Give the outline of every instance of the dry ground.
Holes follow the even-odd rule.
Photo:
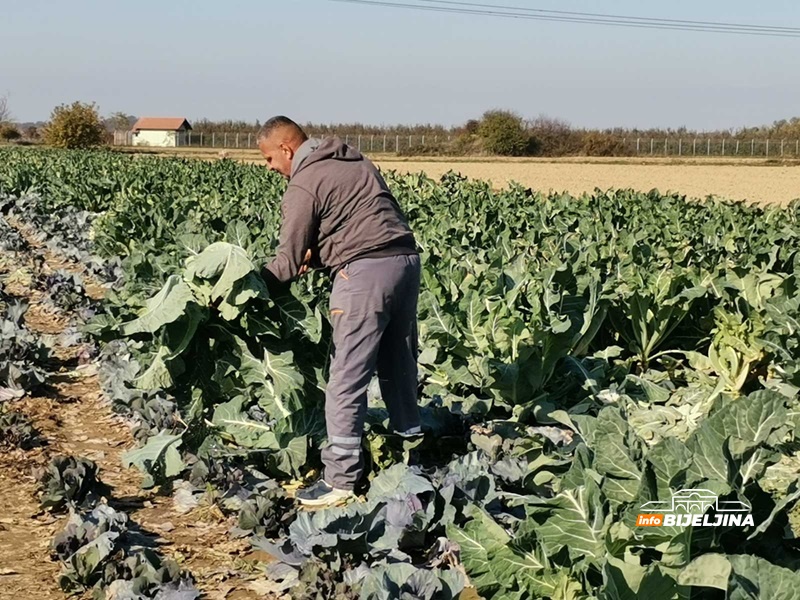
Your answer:
[[[641,191],[656,189],[663,193],[676,192],[694,198],[704,198],[710,195],[731,199],[783,204],[800,197],[800,161],[793,160],[737,159],[731,158],[691,159],[661,158],[609,158],[520,159],[425,157],[402,158],[392,155],[377,155],[372,157],[382,169],[404,172],[423,172],[432,177],[438,177],[451,170],[471,178],[487,180],[499,189],[514,181],[535,190],[565,192],[576,195],[600,189],[632,188]],[[219,158],[222,153],[232,159],[258,163],[262,161],[257,150],[179,148],[175,149],[150,149],[138,152],[209,159]]]
[[[686,164],[679,165],[644,163],[613,164],[607,163],[475,163],[403,162],[381,161],[380,166],[385,169],[395,169],[402,172],[423,172],[436,178],[451,169],[468,177],[491,181],[495,187],[505,187],[511,180],[536,190],[566,192],[577,195],[599,189],[632,188],[641,191],[656,189],[663,193],[675,192],[694,198],[704,198],[711,195],[730,199],[783,204],[800,197],[800,166],[773,166]]]
[[[0,600],[61,600],[66,597],[56,584],[60,566],[50,558],[50,544],[56,532],[62,529],[67,519],[63,514],[54,515],[40,510],[36,477],[55,455],[81,456],[95,461],[100,469],[99,478],[113,489],[108,504],[128,513],[144,532],[156,540],[163,554],[173,558],[194,576],[197,586],[209,600],[246,600],[272,597],[261,594],[252,587],[260,581],[255,560],[268,558],[260,552],[253,552],[246,541],[232,539],[227,532],[233,523],[216,509],[200,507],[188,513],[179,512],[168,495],[140,489],[141,475],[134,470],[122,468],[121,454],[135,444],[129,426],[112,411],[100,388],[95,363],[76,368],[80,346],[66,347],[58,345],[52,349],[59,367],[51,374],[52,392],[44,396],[27,397],[10,403],[10,407],[28,416],[43,438],[44,444],[29,451],[3,448],[0,454]],[[5,285],[5,291],[30,303],[25,318],[26,325],[38,334],[60,334],[69,323],[69,314],[50,311],[41,301],[43,295],[25,282]],[[40,263],[29,257],[10,255],[0,262],[0,275],[28,269],[33,275],[63,269],[84,275],[82,267],[39,247]],[[94,299],[102,298],[104,289],[87,279],[87,294]],[[26,227],[13,222],[33,246],[38,245]]]

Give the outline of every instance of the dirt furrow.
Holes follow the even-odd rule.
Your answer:
[[[36,476],[55,455],[85,456],[99,464],[101,480],[112,488],[108,504],[126,512],[146,531],[157,537],[162,553],[175,559],[195,577],[197,586],[210,599],[242,599],[261,597],[248,588],[249,583],[240,571],[248,569],[253,556],[246,541],[231,539],[227,533],[231,523],[215,507],[198,508],[184,515],[174,507],[172,497],[140,488],[141,476],[137,471],[122,468],[122,454],[135,444],[130,428],[112,409],[102,393],[95,363],[77,366],[81,346],[65,347],[55,343],[52,351],[59,363],[51,377],[52,391],[47,396],[26,398],[13,402],[12,407],[28,416],[46,441],[46,445],[27,452],[16,450],[0,456],[0,532],[0,599],[36,597],[48,600],[65,598],[57,585],[58,565],[49,559],[49,544],[55,532],[62,527],[65,518],[41,513],[38,506]],[[6,291],[30,303],[25,322],[32,331],[51,336],[61,334],[70,324],[70,315],[54,313],[42,303],[42,294],[29,285],[38,274],[63,269],[86,276],[82,266],[55,255],[44,247],[35,250],[44,260],[5,265],[10,272],[24,268],[32,277],[11,277],[13,284],[6,284]],[[102,297],[102,286],[87,281],[87,294],[96,299]],[[20,230],[33,246],[36,240],[21,226]]]

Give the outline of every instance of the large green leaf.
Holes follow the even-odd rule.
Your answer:
[[[686,474],[692,463],[692,452],[681,442],[674,438],[665,438],[650,450],[646,457],[647,461],[652,465],[656,478],[658,495],[658,499],[669,499],[674,491],[683,487],[686,478]]]
[[[537,597],[555,598],[560,596],[559,590],[574,588],[575,582],[571,585],[564,581],[566,573],[550,569],[543,554],[538,555],[530,551],[526,552],[511,546],[507,546],[488,554],[490,572],[499,584],[507,590],[513,590],[517,588]]]
[[[704,421],[687,442],[686,446],[693,453],[693,463],[689,472],[689,482],[693,483],[705,480],[714,480],[725,486],[730,486],[734,475],[744,461],[740,460],[746,451],[766,443],[776,430],[786,427],[787,413],[785,397],[775,392],[765,390],[752,393],[748,397],[729,402],[717,412]]]
[[[163,466],[166,477],[175,477],[183,470],[185,466],[177,449],[182,443],[181,435],[175,435],[162,431],[157,435],[150,438],[144,446],[125,452],[122,456],[123,466],[128,467],[133,465],[145,472],[152,472],[156,467]]]
[[[611,518],[607,511],[601,490],[595,482],[587,478],[584,486],[563,491],[547,503],[551,511],[549,515],[537,530],[545,550],[551,555],[566,547],[573,558],[598,562],[602,561],[604,554],[604,540]]]
[[[266,449],[271,448],[276,450],[278,445],[275,434],[269,425],[248,418],[242,410],[244,396],[238,396],[228,402],[219,404],[215,408],[212,420],[213,424],[223,429],[226,434],[230,435],[237,444],[245,448]]]
[[[167,390],[173,387],[174,381],[173,377],[166,362],[166,360],[170,353],[168,348],[161,346],[153,357],[149,366],[140,376],[133,380],[136,387],[143,390]]]
[[[621,479],[628,479],[638,482],[641,478],[641,473],[638,465],[632,457],[635,450],[629,446],[634,437],[628,425],[620,414],[619,409],[614,407],[605,407],[600,411],[591,429],[582,428],[581,433],[585,435],[587,443],[594,453],[593,468],[602,474]],[[586,421],[584,417],[577,416],[573,419],[579,426]]]
[[[403,497],[409,494],[422,494],[434,491],[431,483],[425,478],[415,473],[405,464],[396,464],[384,470],[372,481],[368,496],[370,500],[385,500],[396,496]]]
[[[491,568],[492,558],[510,542],[510,537],[489,515],[480,509],[475,509],[474,518],[462,527],[451,524],[447,526],[447,537],[459,544],[461,560],[473,584],[477,587],[479,592],[485,589],[493,589],[499,584]]]
[[[289,435],[285,436],[279,436],[277,440],[277,448],[273,456],[277,469],[283,473],[298,477],[301,473],[302,468],[306,466],[307,462],[308,438],[303,435]]]
[[[228,296],[236,283],[238,281],[254,271],[255,267],[243,248],[226,242],[214,242],[198,255],[189,257],[186,262],[186,276],[190,281],[195,278],[203,280],[216,280],[210,292],[210,300],[214,301]]]
[[[147,301],[146,307],[137,319],[123,324],[120,329],[123,335],[128,336],[140,333],[154,333],[165,325],[173,322],[183,316],[187,309],[188,304],[195,301],[193,293],[187,284],[181,280],[178,275],[171,275],[157,295]]]
[[[275,355],[268,351],[264,351],[264,358],[260,360],[250,352],[245,341],[235,337],[239,355],[239,374],[247,385],[260,386],[259,402],[272,418],[279,419],[288,417],[302,407],[298,396],[301,391],[305,380],[294,364],[294,357],[291,351]]]
[[[795,570],[775,565],[760,557],[749,555],[734,555],[728,557],[732,572],[728,590],[728,599],[734,600],[789,599],[796,600],[800,599],[800,574]]]
[[[748,555],[727,555],[710,553],[701,556],[696,559],[682,571],[679,578],[680,584],[701,587],[710,587],[726,591],[730,600],[793,599],[800,599],[800,575],[796,571],[775,565],[760,557]]]
[[[699,556],[682,570],[678,578],[678,582],[682,585],[686,586],[705,587],[710,587],[726,591],[728,587],[729,578],[732,571],[731,565],[727,557],[721,554],[710,553]]]

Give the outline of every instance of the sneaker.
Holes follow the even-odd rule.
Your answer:
[[[409,440],[413,440],[422,439],[424,436],[421,427],[417,426],[409,429],[405,431],[396,431],[395,434],[402,438]]]
[[[322,507],[338,505],[343,503],[350,499],[355,498],[354,491],[335,488],[328,484],[323,479],[319,479],[317,482],[306,488],[297,491],[295,497],[302,505],[312,507]]]

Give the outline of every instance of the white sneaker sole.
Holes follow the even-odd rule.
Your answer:
[[[355,499],[355,495],[352,491],[336,490],[317,499],[308,499],[296,498],[301,505],[309,507],[319,507],[334,506],[343,504],[350,500]]]

